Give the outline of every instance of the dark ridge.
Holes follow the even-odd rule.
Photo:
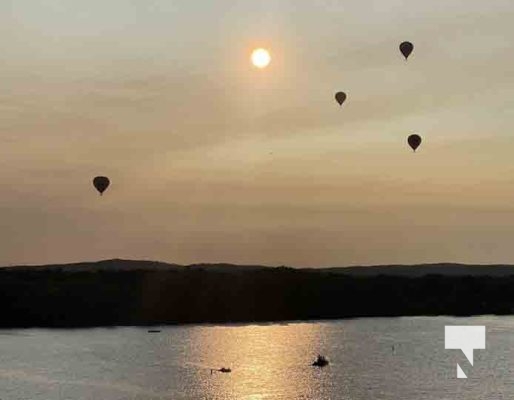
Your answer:
[[[241,266],[226,264],[197,264],[186,266],[148,261],[116,260],[63,265],[27,266],[0,268],[0,303],[2,307],[1,327],[79,327],[137,325],[141,326],[190,323],[270,322],[276,321],[422,315],[446,315],[511,314],[514,310],[514,267],[506,265],[488,266],[470,266],[454,264],[440,264],[412,266],[354,267],[345,268],[297,269],[286,267]]]
[[[406,265],[363,266],[327,268],[323,269],[325,271],[347,274],[357,276],[374,276],[378,275],[401,276],[419,277],[431,274],[438,274],[448,276],[507,276],[514,275],[514,265],[473,265],[453,263],[440,263],[436,264],[423,264],[410,266]]]
[[[110,259],[108,260],[63,264],[34,265],[7,266],[0,269],[39,271],[43,270],[76,271],[128,271],[132,270],[151,271],[160,270],[164,271],[185,269],[198,270],[207,269],[211,271],[246,271],[283,269],[324,273],[344,274],[354,276],[372,276],[381,275],[419,277],[431,274],[438,274],[448,276],[507,276],[514,275],[514,265],[477,265],[453,263],[439,263],[412,265],[351,266],[347,267],[299,268],[284,266],[277,267],[257,265],[241,265],[225,263],[203,263],[184,265],[147,260],[136,260]]]
[[[167,270],[181,268],[182,266],[162,262],[142,260],[109,259],[107,260],[84,262],[65,264],[31,265],[9,266],[1,268],[4,270],[45,271],[98,271],[103,270],[108,271],[143,270]]]

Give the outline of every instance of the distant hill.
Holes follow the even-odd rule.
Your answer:
[[[412,277],[419,277],[427,275],[462,276],[488,276],[497,277],[514,275],[514,265],[474,265],[451,263],[408,265],[357,266],[320,268],[296,268],[283,266],[277,267],[254,265],[238,265],[222,263],[212,264],[205,263],[184,265],[154,261],[138,260],[110,259],[108,260],[63,264],[39,265],[24,265],[3,267],[3,269],[37,271],[63,271],[67,272],[108,271],[148,271],[199,270],[234,272],[281,269],[290,269],[320,273],[342,274],[354,276],[376,276],[380,275]]]
[[[115,259],[96,262],[40,266],[24,266],[0,268],[0,303],[2,312],[0,327],[74,327],[178,324],[189,323],[221,323],[353,318],[382,316],[510,314],[514,312],[514,266],[504,265],[482,266],[443,264],[412,266],[381,266],[313,269],[298,269],[287,267],[242,266],[226,264],[198,264],[185,266],[149,261],[119,260]]]
[[[331,268],[324,268],[323,271],[334,273],[348,274],[354,276],[376,276],[380,275],[414,277],[420,277],[428,275],[459,276],[488,276],[497,277],[514,275],[514,265],[474,265],[450,263],[441,263],[437,264],[403,265],[363,266]]]
[[[26,271],[52,271],[75,272],[82,272],[137,271],[168,271],[189,269],[190,270],[199,270],[207,268],[212,271],[248,271],[269,268],[264,266],[237,265],[229,264],[203,264],[181,265],[155,261],[143,260],[108,259],[108,260],[63,264],[33,265],[8,266],[1,268],[5,270]]]
[[[118,271],[151,270],[171,270],[181,268],[181,266],[177,265],[154,261],[138,260],[109,259],[111,260],[107,260],[64,264],[34,265],[24,265],[3,267],[4,270],[29,271],[55,271],[71,272]]]

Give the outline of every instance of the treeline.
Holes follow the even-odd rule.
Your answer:
[[[324,271],[275,268],[254,270],[190,269],[163,271],[134,270],[113,272],[107,271],[23,270],[13,269],[0,270],[0,327],[73,327],[194,323],[255,322],[287,320],[330,319],[371,316],[442,315],[507,314],[514,312],[514,276],[500,277],[488,277],[428,275],[422,277],[378,276],[354,276]]]

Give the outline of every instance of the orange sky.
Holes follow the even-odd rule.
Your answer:
[[[512,136],[514,87],[512,83],[514,2],[510,1],[455,0],[441,1],[406,0],[230,1],[183,2],[163,0],[135,1],[21,0],[0,4],[0,80],[1,203],[0,264],[66,262],[118,257],[156,259],[178,263],[221,262],[306,266],[454,261],[484,263],[514,262],[514,173]],[[251,67],[249,57],[254,47],[268,47],[274,59],[266,70]],[[113,183],[101,199],[90,184],[95,175],[108,175]],[[415,155],[408,149],[405,138],[415,131],[425,140]],[[397,48],[402,40],[411,40],[416,48],[406,64]],[[332,95],[342,89],[349,97],[341,110]]]

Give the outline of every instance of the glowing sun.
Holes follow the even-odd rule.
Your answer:
[[[254,50],[251,56],[251,60],[253,65],[258,68],[265,68],[269,65],[271,61],[271,57],[269,51],[265,49],[261,48]]]

